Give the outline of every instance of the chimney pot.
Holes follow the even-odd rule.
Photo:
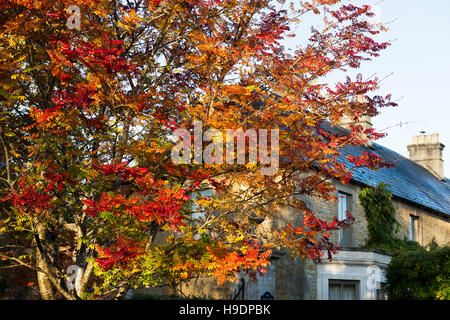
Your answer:
[[[436,133],[432,135],[433,138],[432,141],[433,139],[432,143],[439,143],[439,134]]]

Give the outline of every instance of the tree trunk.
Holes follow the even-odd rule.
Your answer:
[[[51,284],[47,276],[44,272],[37,271],[37,276],[40,294],[42,299],[45,300],[53,300],[55,299],[53,289]],[[42,259],[42,258],[38,249],[36,249],[36,263],[38,268],[43,270],[47,269],[45,268],[45,264]]]

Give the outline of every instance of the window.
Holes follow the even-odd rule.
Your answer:
[[[383,282],[379,282],[376,291],[376,299],[379,300],[387,300],[387,295],[385,289],[385,283]]]
[[[409,240],[414,241],[418,241],[418,221],[419,217],[418,216],[410,215],[409,220]]]
[[[343,280],[335,280],[329,279],[329,300],[359,300],[358,288],[359,290],[359,281]]]
[[[351,202],[352,196],[348,194],[340,192],[338,192],[338,220],[341,221],[345,219],[347,215],[347,212],[351,213]],[[351,230],[350,226],[345,228],[339,230],[339,243],[341,247],[351,247]]]

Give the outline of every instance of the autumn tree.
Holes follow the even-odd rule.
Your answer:
[[[377,43],[373,38],[384,28],[366,21],[372,14],[369,6],[357,6],[337,0],[297,1],[280,9],[280,3],[267,0],[135,0],[131,1],[81,0],[0,0],[0,142],[2,158],[0,232],[22,234],[20,239],[2,243],[0,254],[10,267],[16,265],[26,266],[36,271],[41,295],[43,299],[108,299],[119,298],[130,288],[165,285],[171,287],[200,275],[216,277],[219,283],[235,279],[238,272],[263,273],[273,249],[281,246],[303,257],[319,261],[324,254],[330,256],[338,249],[330,240],[329,232],[351,223],[351,217],[344,221],[321,221],[301,200],[304,195],[333,201],[333,178],[348,183],[352,172],[339,161],[340,149],[349,144],[363,144],[365,137],[376,139],[380,135],[355,125],[347,136],[333,135],[322,127],[323,120],[335,125],[343,115],[358,119],[363,114],[376,114],[381,107],[395,105],[385,98],[368,94],[378,89],[377,79],[349,78],[333,86],[316,81],[333,71],[358,68],[362,62],[377,56],[389,43]],[[202,123],[200,134],[212,128],[224,134],[229,129],[279,130],[279,166],[274,174],[261,174],[267,163],[259,154],[257,163],[229,162],[215,148],[212,154],[216,160],[213,164],[201,162],[175,163],[171,157],[180,129],[194,137],[195,124]],[[290,53],[281,44],[301,18],[309,13],[323,20],[322,29],[312,29],[309,40]],[[298,213],[298,223],[275,229],[270,234],[259,232],[258,223],[263,219],[276,219],[277,211],[284,206]],[[349,159],[356,166],[375,168],[388,165],[374,155],[368,153]],[[24,258],[19,256],[20,246],[32,246],[34,254]]]

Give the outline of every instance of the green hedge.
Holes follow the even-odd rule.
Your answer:
[[[425,249],[413,252],[409,251],[398,255],[393,258],[387,268],[386,273],[386,290],[389,299],[396,300],[433,300],[437,299],[450,300],[450,247],[446,246],[441,248],[436,247],[432,247],[427,251]]]

